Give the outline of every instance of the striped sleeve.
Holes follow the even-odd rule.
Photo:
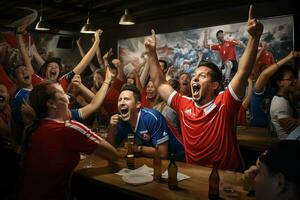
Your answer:
[[[84,136],[90,140],[94,141],[95,143],[99,143],[102,139],[101,137],[96,134],[90,129],[83,124],[79,122],[71,120],[67,122],[66,121],[66,126],[77,131]]]

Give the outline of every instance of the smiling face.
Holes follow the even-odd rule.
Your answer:
[[[3,110],[7,104],[9,99],[9,95],[7,89],[4,85],[0,84],[0,110]]]
[[[54,62],[50,62],[47,66],[46,68],[45,75],[46,79],[52,81],[56,81],[60,73],[60,71],[58,63]]]
[[[130,121],[134,123],[136,121],[140,107],[141,106],[140,101],[137,101],[135,97],[133,92],[129,90],[125,90],[120,93],[118,101],[118,109],[120,114],[123,121]]]
[[[297,79],[296,78],[291,71],[285,71],[283,75],[283,78],[280,80],[278,82],[279,87],[282,92],[286,93],[294,91],[294,90],[296,83]]]
[[[197,68],[193,74],[192,76],[191,85],[192,98],[200,106],[205,104],[212,100],[215,97],[214,92],[219,86],[219,83],[217,82],[212,81],[211,75],[212,71],[210,68],[204,66],[200,66],[202,67]]]
[[[32,85],[32,77],[28,69],[26,69],[28,68],[24,66],[20,66],[16,69],[15,70],[15,77],[16,83],[19,87],[24,88],[30,88]]]

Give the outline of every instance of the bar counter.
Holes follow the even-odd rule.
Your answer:
[[[75,171],[74,176],[78,178],[82,181],[90,183],[88,187],[95,191],[96,190],[102,191],[109,190],[114,192],[112,193],[123,199],[144,199],[179,200],[185,200],[208,199],[208,181],[211,170],[211,168],[179,162],[175,162],[178,166],[178,171],[191,177],[178,183],[179,188],[176,190],[172,190],[168,189],[167,181],[162,181],[158,183],[153,181],[153,182],[137,186],[128,184],[123,181],[121,176],[114,173],[126,166],[125,160],[118,161],[118,167],[110,165],[109,162],[93,154],[88,160],[92,160],[94,166],[91,168],[84,168],[86,162],[91,162],[86,159],[81,160]],[[243,190],[242,184],[240,180],[242,174],[234,172],[233,181],[236,181],[237,187],[237,191],[232,197],[227,193],[223,191],[223,177],[224,171],[219,169],[220,181],[220,193],[221,199],[249,200],[253,200],[256,198],[247,196],[247,192]],[[135,166],[139,167],[145,164],[149,167],[152,167],[152,159],[141,157],[139,158],[135,158]],[[169,162],[168,160],[162,160],[162,173],[166,170]],[[77,186],[77,190],[83,189],[81,186]],[[89,190],[89,193],[94,191]]]

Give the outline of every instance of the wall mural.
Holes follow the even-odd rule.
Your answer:
[[[247,32],[245,32],[245,22],[241,23],[237,23],[210,27],[189,30],[162,34],[157,34],[157,51],[159,58],[167,61],[169,65],[176,69],[177,73],[184,71],[191,73],[196,66],[199,59],[213,62],[221,68],[222,64],[222,60],[220,55],[222,52],[217,51],[206,48],[208,44],[213,47],[218,41],[215,34],[220,30],[223,31],[225,41],[234,41],[237,45],[235,46],[236,60],[238,61],[244,50],[243,46],[247,44]],[[280,16],[261,20],[264,25],[264,31],[260,41],[266,43],[269,52],[273,54],[275,61],[280,59],[287,55],[290,51],[294,49],[294,25],[293,16]],[[143,42],[145,37],[138,37],[119,40],[118,43],[118,49],[119,57],[127,66],[135,66],[142,63],[143,57],[144,46]],[[207,45],[203,45],[206,41]]]

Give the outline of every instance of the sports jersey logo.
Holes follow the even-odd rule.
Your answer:
[[[206,115],[212,111],[216,106],[217,105],[213,103],[211,104],[207,107],[204,109],[204,111]]]
[[[169,135],[167,133],[167,132],[163,132],[163,136]]]
[[[147,142],[150,141],[150,137],[151,139],[150,134],[149,132],[144,133],[146,132],[142,133],[142,140]]]

